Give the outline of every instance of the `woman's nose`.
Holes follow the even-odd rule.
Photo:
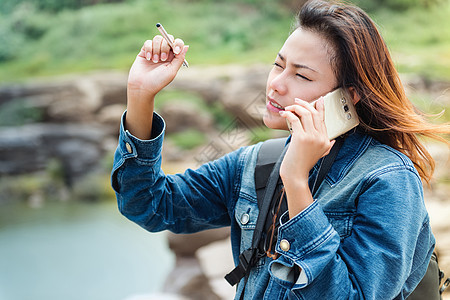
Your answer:
[[[285,94],[287,91],[286,83],[284,73],[283,71],[272,78],[270,82],[270,88],[280,94]]]

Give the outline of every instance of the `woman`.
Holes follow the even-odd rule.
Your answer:
[[[286,118],[293,124],[290,143],[280,169],[289,211],[281,217],[278,227],[278,237],[274,244],[277,255],[261,257],[251,270],[246,281],[242,279],[237,288],[236,298],[255,299],[404,299],[411,293],[425,273],[435,243],[423,199],[422,180],[429,182],[433,168],[433,160],[417,138],[417,132],[438,139],[437,133],[449,133],[448,127],[427,124],[416,112],[406,97],[387,49],[374,24],[364,12],[357,7],[312,0],[304,6],[298,16],[299,24],[279,51],[267,82],[267,107],[263,120],[269,128],[287,130]],[[173,52],[161,36],[145,42],[130,71],[128,82],[128,107],[123,116],[112,176],[112,184],[116,192],[120,211],[131,220],[150,231],[170,230],[177,233],[186,233],[231,225],[232,250],[236,265],[240,253],[250,247],[254,228],[258,214],[254,178],[255,163],[261,144],[242,148],[195,170],[187,170],[184,174],[166,175],[161,171],[161,150],[165,125],[161,117],[153,112],[155,95],[172,81],[181,65],[188,49],[180,39],[176,39]],[[329,152],[335,141],[328,141],[324,118],[323,99],[315,107],[309,103],[339,87],[348,89],[362,122],[357,130],[348,133],[332,167],[313,199],[308,183],[315,178],[318,160]]]

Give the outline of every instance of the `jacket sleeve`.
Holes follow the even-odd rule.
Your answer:
[[[416,286],[425,273],[435,243],[431,230],[427,213],[423,201],[422,185],[416,173],[406,168],[393,168],[369,175],[357,200],[358,204],[350,236],[342,240],[332,226],[317,201],[293,218],[281,225],[277,243],[277,251],[282,254],[277,260],[271,262],[270,271],[275,280],[300,299],[405,299]],[[284,252],[280,247],[281,240],[289,241],[290,248]],[[301,269],[301,275],[295,279],[293,269],[298,265]]]
[[[204,164],[196,170],[188,169],[184,174],[166,175],[161,169],[161,154],[165,125],[164,121],[158,114],[154,114],[152,129],[152,135],[153,139],[144,141],[137,138],[124,129],[125,111],[121,122],[118,146],[115,153],[111,180],[117,199],[120,212],[129,219],[146,229],[153,232],[168,230],[178,233],[189,233],[207,229],[230,225],[230,207],[235,194],[235,181],[239,176],[239,149],[215,161]]]

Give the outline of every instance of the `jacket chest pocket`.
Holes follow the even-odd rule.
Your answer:
[[[241,252],[251,247],[254,230],[255,229],[259,211],[257,203],[241,197],[236,203],[235,212],[235,219],[240,228],[241,232],[241,236],[240,251]]]
[[[354,214],[350,212],[349,213],[345,212],[325,212],[326,216],[327,216],[329,221],[333,227],[337,232],[339,234],[341,241],[349,236],[350,236],[353,224]]]

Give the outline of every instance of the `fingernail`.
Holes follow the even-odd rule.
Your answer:
[[[159,61],[159,57],[156,53],[153,57],[153,62],[156,63]]]
[[[166,61],[167,57],[167,55],[164,51],[162,54],[161,52],[161,61]]]
[[[151,58],[151,56],[150,52],[147,52],[146,57],[146,58],[149,62]]]
[[[301,99],[297,98],[296,97],[294,101],[297,103],[301,103],[303,101]]]
[[[181,50],[182,49],[178,46],[176,46],[173,51],[174,51],[175,54],[179,54]]]

